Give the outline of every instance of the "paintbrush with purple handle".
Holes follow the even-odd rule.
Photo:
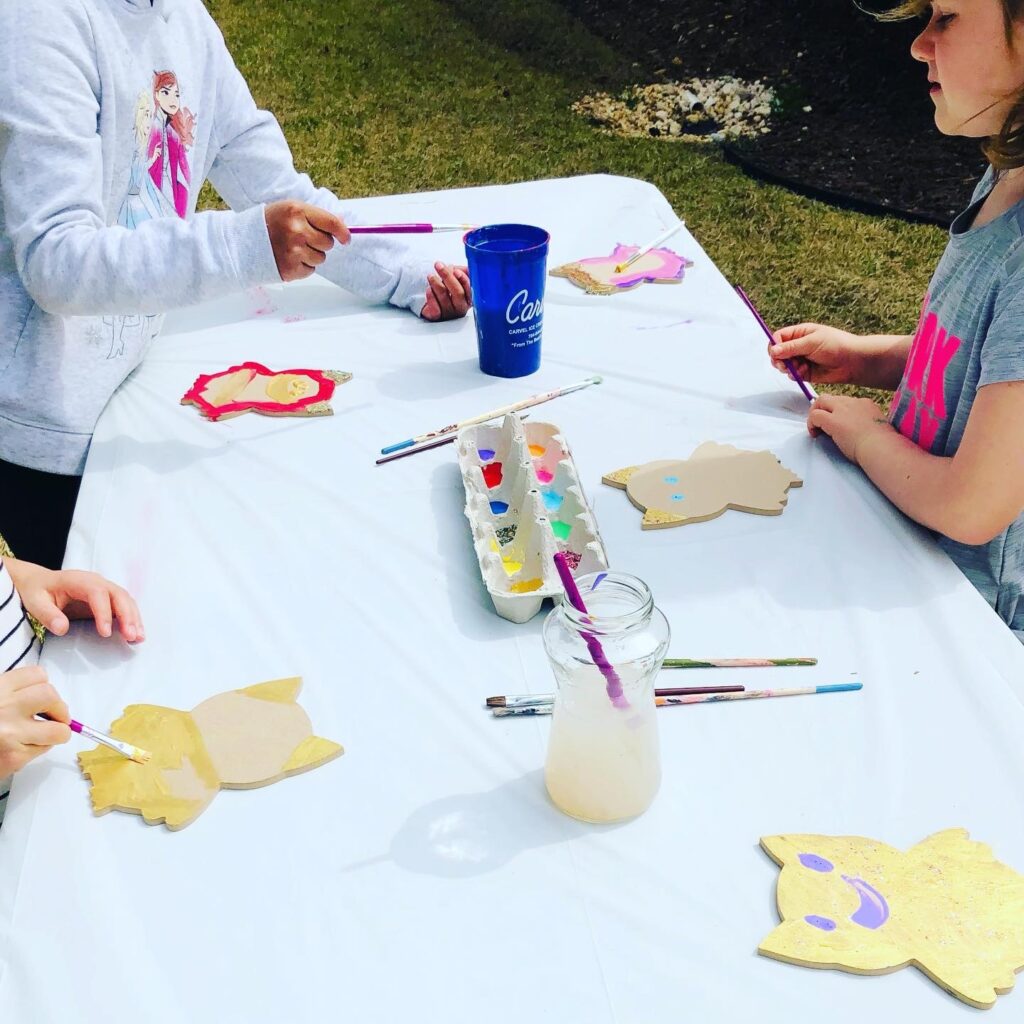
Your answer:
[[[776,344],[773,333],[744,291],[739,285],[734,285],[735,291],[753,315],[767,337],[771,346]],[[798,385],[809,402],[813,402],[817,396],[806,384],[797,370],[794,363],[791,359],[782,359],[792,378]]]
[[[617,708],[629,708],[629,702],[623,692],[621,680],[614,668],[607,659],[599,640],[593,634],[580,630],[580,636],[585,642],[592,659],[606,680],[606,688],[609,699]],[[569,601],[573,608],[586,616],[587,610],[571,572],[565,554],[559,551],[553,557],[559,575]]]

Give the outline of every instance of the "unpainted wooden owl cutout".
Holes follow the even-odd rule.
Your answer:
[[[802,486],[802,481],[788,469],[769,451],[752,451],[707,441],[698,447],[688,460],[664,460],[624,468],[605,475],[602,479],[605,484],[625,490],[630,501],[644,513],[641,525],[643,529],[665,528],[713,519],[730,509],[766,515],[779,515],[788,501],[788,488]]]

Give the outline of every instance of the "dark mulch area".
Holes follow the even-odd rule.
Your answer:
[[[725,75],[764,80],[777,90],[780,109],[773,119],[771,134],[730,146],[732,153],[751,168],[812,194],[848,198],[856,208],[886,208],[945,225],[965,204],[985,165],[977,141],[940,135],[934,125],[924,66],[910,57],[908,45],[920,26],[916,22],[880,23],[848,0],[650,0],[627,4],[619,0],[561,0],[563,5],[622,55],[622,66],[613,77],[594,85],[610,91],[629,84]]]

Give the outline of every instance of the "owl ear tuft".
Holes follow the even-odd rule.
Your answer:
[[[266,682],[241,689],[236,692],[258,699],[283,703],[294,703],[303,683],[301,677],[291,677]]]
[[[344,753],[343,747],[339,744],[318,736],[309,736],[296,747],[282,769],[282,774],[294,774],[312,769]]]
[[[790,837],[782,835],[761,837],[760,844],[762,848],[778,865],[782,866],[794,859],[796,851]]]
[[[640,467],[638,466],[630,466],[605,474],[602,478],[602,482],[608,485],[621,489],[625,489],[629,479]]]
[[[648,508],[645,511],[641,521],[641,525],[643,529],[653,529],[670,526],[687,521],[687,516],[678,515],[659,509]]]
[[[806,963],[800,956],[801,951],[799,943],[794,941],[794,927],[792,923],[783,921],[766,936],[759,944],[757,951],[760,955],[769,957],[784,962],[799,964]]]
[[[343,384],[352,379],[353,375],[351,372],[342,371],[324,370],[322,373],[324,377],[333,381],[338,384]]]

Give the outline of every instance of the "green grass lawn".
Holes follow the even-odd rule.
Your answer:
[[[206,0],[258,102],[276,113],[292,146],[297,167],[344,196],[382,194],[601,172],[640,177],[658,186],[724,274],[746,286],[770,324],[816,319],[862,333],[912,333],[927,280],[944,244],[945,233],[936,228],[841,211],[750,180],[710,147],[604,135],[569,111],[570,103],[602,82],[622,85],[620,57],[552,0],[449,0],[393,0],[385,4],[336,0]]]

